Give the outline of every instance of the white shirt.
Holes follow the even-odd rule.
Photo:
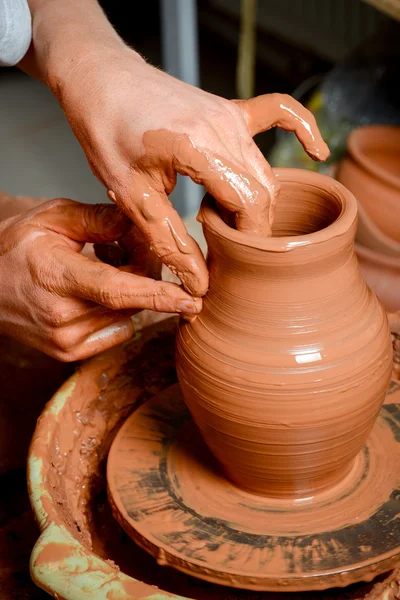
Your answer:
[[[0,66],[14,66],[24,57],[30,45],[32,37],[32,31],[31,16],[27,0],[0,0]]]

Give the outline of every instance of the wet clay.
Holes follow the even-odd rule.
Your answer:
[[[152,585],[154,595],[164,590],[179,596],[204,600],[297,600],[394,600],[400,579],[398,571],[394,571],[370,584],[361,584],[345,589],[322,592],[263,594],[230,589],[198,580],[157,564],[155,560],[126,536],[113,519],[104,491],[103,467],[110,443],[125,416],[145,400],[176,381],[173,356],[176,320],[172,319],[148,328],[123,348],[118,348],[83,365],[74,377],[66,383],[40,418],[30,452],[30,486],[32,495],[32,481],[41,480],[40,497],[45,506],[45,512],[34,510],[42,531],[53,523],[67,527],[86,555],[87,573],[90,578],[91,557],[102,557],[102,567],[109,576],[117,580],[121,571]],[[400,385],[392,381],[388,402],[400,402]],[[67,569],[67,560],[65,565],[58,563],[73,584],[77,576],[74,568]],[[40,586],[46,585],[36,568],[32,570],[33,577]],[[33,456],[41,462],[40,472],[33,468]],[[9,548],[10,540],[4,532],[6,542],[0,547]],[[63,453],[59,448],[60,437],[63,445]]]
[[[398,528],[400,471],[400,414],[397,407],[387,407],[382,410],[364,449],[358,456],[349,475],[338,485],[313,498],[286,501],[259,496],[242,491],[226,479],[202,440],[181,397],[179,386],[175,385],[151,399],[129,417],[115,438],[109,454],[107,472],[110,499],[116,518],[131,537],[163,565],[167,565],[214,583],[255,590],[296,591],[346,586],[360,580],[369,580],[398,562],[400,555],[400,533]]]
[[[229,478],[243,489],[259,494],[280,497],[309,497],[337,483],[349,473],[371,430],[384,399],[392,368],[391,339],[385,312],[376,297],[367,287],[359,271],[354,250],[357,209],[355,198],[342,186],[328,177],[300,170],[277,169],[275,173],[281,186],[280,198],[277,205],[272,238],[267,239],[233,230],[218,215],[213,198],[206,197],[200,214],[209,252],[210,288],[201,314],[190,322],[181,322],[177,338],[177,371],[184,398],[205,441]]]
[[[400,160],[398,152],[400,141],[400,127],[371,125],[356,129],[350,134],[347,144],[347,156],[339,163],[336,178],[355,195],[358,201],[373,222],[383,235],[396,242],[394,246],[399,256],[398,244],[400,240]],[[368,240],[360,240],[368,246]]]
[[[195,182],[204,185],[224,211],[233,217],[233,226],[238,230],[269,237],[279,190],[279,185],[271,169],[249,137],[276,126],[295,133],[309,155],[317,160],[325,160],[329,155],[329,150],[322,138],[312,114],[289,95],[271,94],[244,101],[236,101],[238,125],[244,118],[246,135],[251,149],[244,150],[237,157],[232,150],[227,154],[225,145],[213,140],[214,131],[210,128],[210,135],[197,140],[196,135],[165,129],[150,130],[143,134],[142,143],[144,151],[131,175],[131,185],[133,201],[126,202],[113,190],[107,191],[110,199],[120,205],[143,234],[151,249],[182,281],[186,289],[196,296],[203,296],[208,288],[208,276],[206,266],[198,245],[188,234],[180,218],[167,197],[175,187],[176,173],[190,176]]]

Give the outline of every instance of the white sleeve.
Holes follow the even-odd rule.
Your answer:
[[[27,0],[0,0],[0,66],[14,66],[23,58],[31,43],[32,33],[31,16]]]

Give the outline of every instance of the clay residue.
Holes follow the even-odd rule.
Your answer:
[[[110,352],[113,358],[107,362],[102,356],[87,363],[82,371],[77,373],[74,380],[66,384],[65,393],[69,398],[61,414],[56,416],[49,408],[41,415],[31,446],[31,452],[43,462],[43,473],[51,500],[43,493],[42,502],[52,522],[66,524],[73,535],[88,548],[93,544],[87,513],[89,499],[99,483],[98,468],[108,449],[107,440],[127,414],[150,394],[174,380],[175,376],[172,363],[172,344],[169,332],[174,329],[174,320],[169,320],[159,324],[156,339],[152,341],[152,329],[148,327],[143,334],[138,334],[134,354],[130,358],[122,347]],[[160,344],[156,359],[153,355],[154,346]],[[118,376],[124,364],[125,376]],[[100,444],[103,448],[101,456],[98,450]],[[100,402],[103,395],[108,399]]]
[[[36,567],[44,564],[61,562],[75,555],[77,550],[76,547],[67,544],[51,542],[45,545],[35,560],[34,565]]]
[[[385,312],[361,277],[354,252],[354,239],[356,227],[356,199],[331,179],[315,173],[278,169],[281,188],[271,240],[232,231],[225,225],[207,200],[203,213],[203,225],[209,251],[210,288],[201,314],[192,322],[181,322],[177,339],[177,370],[185,400],[210,449],[220,462],[227,476],[244,489],[266,495],[308,497],[338,482],[348,474],[355,458],[367,439],[384,400],[392,368],[391,340]]]

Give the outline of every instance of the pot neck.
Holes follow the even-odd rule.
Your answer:
[[[291,247],[281,251],[253,248],[224,238],[204,227],[204,232],[208,247],[208,260],[210,272],[210,279],[231,278],[243,281],[260,280],[264,282],[293,281],[319,279],[328,279],[339,270],[343,269],[354,256],[354,245],[356,229],[355,221],[348,230],[338,236],[330,237],[327,233],[327,239],[307,244],[296,245],[295,238]]]

